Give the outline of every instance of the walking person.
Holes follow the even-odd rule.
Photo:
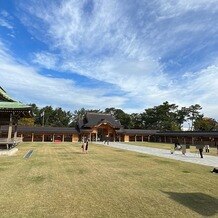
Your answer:
[[[86,143],[84,142],[83,142],[81,147],[82,151],[83,154],[85,151],[85,147]]]
[[[85,146],[85,153],[88,153],[89,141],[88,143],[89,140],[87,138],[84,148]]]
[[[203,157],[203,148],[199,148],[199,152],[202,159]]]
[[[218,154],[218,144],[215,140],[215,146],[217,149],[217,156]]]
[[[204,146],[205,145],[201,144],[200,143],[199,148],[200,157],[203,158],[203,154]]]
[[[200,150],[199,151],[200,157],[203,158],[203,153],[204,145],[202,144],[198,144],[197,146],[196,144],[196,149]]]
[[[81,145],[82,151],[83,154],[85,152],[86,142],[86,138],[83,138],[82,147]]]
[[[208,153],[209,153],[209,144],[205,145],[205,152]]]

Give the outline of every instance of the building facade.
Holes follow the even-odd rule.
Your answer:
[[[22,138],[24,142],[77,142],[82,141],[86,138],[93,142],[98,141],[109,141],[132,142],[130,141],[139,142],[151,142],[174,143],[187,144],[191,145],[198,144],[208,144],[211,146],[216,146],[218,143],[218,131],[203,132],[197,131],[163,131],[153,130],[131,129],[124,129],[118,120],[115,119],[111,114],[95,113],[87,113],[83,118],[79,120],[76,128],[56,127],[27,126],[18,126],[16,130],[14,126],[11,133],[15,133],[17,130],[17,137]],[[0,137],[3,138],[7,137],[8,133],[8,126],[1,126],[0,131]]]
[[[11,148],[9,147],[16,145],[20,140],[21,142],[21,138],[19,138],[17,134],[17,130],[18,122],[20,118],[28,118],[33,117],[32,109],[30,106],[22,104],[21,102],[16,101],[9,96],[1,86],[0,88],[0,126],[4,125],[8,125],[7,128],[7,134],[5,135],[0,135],[0,148],[3,147]]]

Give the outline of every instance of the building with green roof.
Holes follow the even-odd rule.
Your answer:
[[[26,105],[11,98],[1,86],[0,89],[0,126],[3,125],[8,125],[8,134],[7,138],[0,138],[0,144],[3,145],[10,149],[11,145],[15,145],[19,140],[17,137],[17,125],[20,118],[29,118],[33,117],[32,109],[31,106]],[[14,135],[12,138],[12,128],[14,124]]]

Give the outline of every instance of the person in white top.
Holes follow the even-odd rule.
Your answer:
[[[209,144],[205,145],[205,152],[208,153],[209,153]]]

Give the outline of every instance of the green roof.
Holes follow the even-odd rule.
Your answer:
[[[0,89],[0,110],[31,110],[31,106],[25,105],[20,102],[13,100],[5,91],[1,86]]]
[[[0,101],[4,101],[9,102],[7,101],[11,102],[13,102],[16,101],[12,99],[5,91],[1,86],[0,89]]]
[[[0,110],[3,109],[28,109],[26,110],[31,109],[31,106],[28,106],[23,104],[19,102],[0,102]]]

